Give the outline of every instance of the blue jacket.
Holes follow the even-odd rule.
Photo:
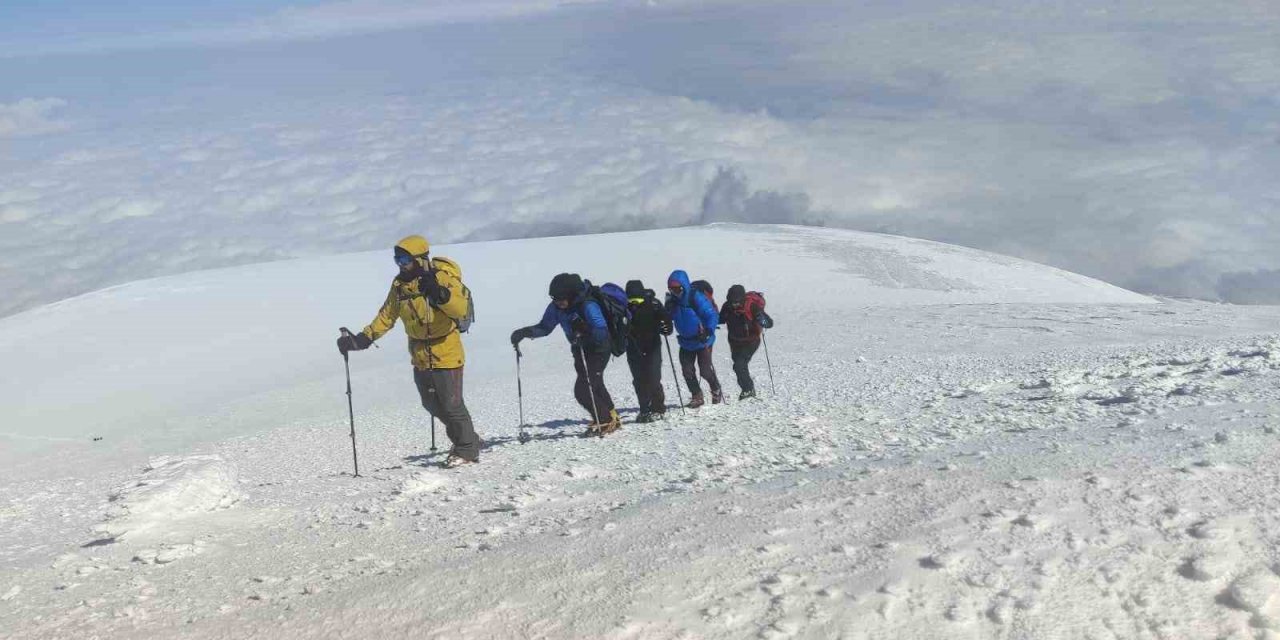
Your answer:
[[[681,284],[683,291],[681,296],[677,298],[668,294],[668,307],[678,338],[680,348],[691,351],[698,351],[715,344],[715,330],[719,323],[719,313],[709,299],[701,292],[693,290],[687,273],[682,270],[676,270],[669,276],[668,282],[675,280]],[[697,335],[705,329],[706,337],[700,340]]]
[[[596,300],[587,299],[576,303],[563,310],[555,306],[554,302],[548,305],[540,322],[532,327],[532,337],[539,338],[548,335],[559,325],[571,345],[578,345],[580,341],[587,351],[609,350],[610,346],[610,336],[607,322]],[[575,335],[573,324],[580,319],[585,321],[588,333],[579,340],[579,336]]]

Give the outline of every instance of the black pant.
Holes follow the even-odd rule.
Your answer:
[[[574,387],[575,397],[581,406],[591,414],[594,422],[599,424],[610,419],[610,412],[615,408],[610,395],[604,384],[603,374],[612,356],[611,351],[586,351],[575,345],[572,349],[575,370],[577,374]],[[593,398],[595,407],[591,407]]]
[[[733,362],[733,369],[741,390],[745,392],[754,392],[754,384],[749,372],[749,363],[761,345],[759,340],[752,342],[730,342],[731,357]]]
[[[665,395],[661,380],[662,370],[662,354],[660,347],[643,352],[633,348],[627,350],[627,360],[633,379],[633,384],[638,401],[640,413],[660,413],[665,411]]]
[[[705,379],[713,395],[721,392],[721,386],[716,373],[712,357],[713,347],[709,346],[697,351],[691,351],[681,348],[679,356],[683,376],[692,394],[698,395],[702,393],[695,369],[695,362],[703,380]]]
[[[463,367],[451,369],[414,370],[414,377],[424,408],[445,425],[446,434],[452,445],[452,453],[469,460],[478,460],[480,448],[480,440],[475,431],[471,417],[463,399]]]

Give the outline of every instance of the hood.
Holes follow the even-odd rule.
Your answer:
[[[400,240],[395,246],[396,249],[404,252],[416,257],[422,257],[428,254],[430,249],[429,243],[423,236],[417,235],[411,235]]]
[[[688,305],[690,301],[690,297],[692,289],[689,277],[684,270],[674,270],[668,278],[668,290],[670,287],[671,283],[678,283],[682,288],[682,294],[679,301],[683,305]]]
[[[646,290],[641,280],[631,280],[626,283],[625,290],[626,295],[629,299],[636,298],[641,298],[645,297]]]
[[[740,303],[745,302],[746,291],[743,285],[737,284],[730,287],[726,295],[726,300],[730,303]]]
[[[426,268],[430,245],[424,237],[419,235],[411,235],[400,240],[394,247],[395,255],[407,254],[415,258],[417,267],[406,274],[402,271],[395,277],[402,281],[408,281],[420,275]]]

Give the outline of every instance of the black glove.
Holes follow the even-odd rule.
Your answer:
[[[533,330],[529,327],[525,327],[514,330],[510,336],[511,344],[514,346],[518,345],[523,339],[529,339],[533,337]]]
[[[431,304],[437,306],[445,304],[451,299],[451,291],[446,287],[439,284],[436,278],[436,270],[430,270],[418,280],[419,291],[424,295]]]
[[[372,344],[372,340],[363,333],[355,333],[353,334],[349,332],[337,339],[337,346],[340,353],[345,355],[350,351],[357,351],[366,349]]]
[[[773,321],[771,317],[766,314],[762,311],[756,317],[756,323],[763,328],[768,329],[773,327]]]
[[[700,327],[697,336],[698,341],[706,341],[709,337],[709,333],[705,327]]]
[[[659,332],[664,336],[668,336],[672,334],[674,327],[670,321],[663,321],[659,323]]]
[[[578,315],[571,323],[571,328],[576,335],[585,336],[590,333],[590,329],[585,319]]]

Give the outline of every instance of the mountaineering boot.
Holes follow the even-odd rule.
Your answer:
[[[637,415],[633,423],[640,424],[644,424],[649,423],[654,421],[653,414],[649,412],[642,412]]]
[[[444,468],[451,469],[470,464],[475,464],[479,462],[478,458],[474,460],[472,460],[450,453],[446,459],[441,465]]]
[[[724,402],[724,396],[722,390],[712,390],[712,404],[720,404]]]
[[[651,422],[655,422],[666,419],[666,413],[665,408],[663,410],[651,412]]]
[[[610,415],[610,419],[606,422],[600,425],[600,434],[605,435],[616,431],[621,425],[621,420],[619,415],[616,410],[611,410]]]
[[[754,390],[743,390],[739,396],[739,401],[743,400],[756,397],[756,394]]]
[[[688,408],[699,408],[705,404],[704,398],[702,393],[696,393],[692,395],[690,402],[687,405]]]

